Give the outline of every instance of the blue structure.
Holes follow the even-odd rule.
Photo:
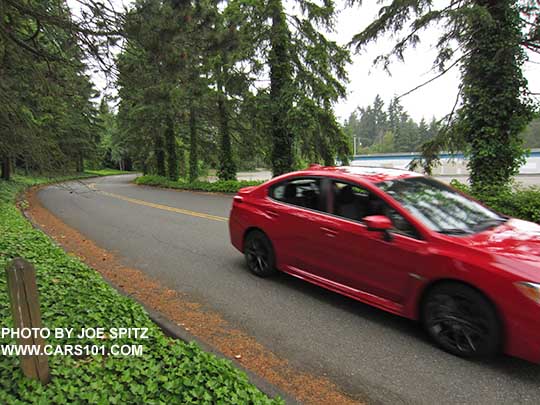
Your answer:
[[[419,153],[414,152],[412,153],[396,153],[365,155],[355,155],[351,160],[351,165],[356,166],[374,166],[407,169],[411,161],[415,158],[421,158]],[[448,153],[439,154],[441,165],[435,168],[433,172],[437,175],[465,175],[468,173],[466,165],[466,159],[463,153],[458,153],[453,155]],[[520,169],[520,174],[540,174],[540,149],[533,149],[530,153],[525,164]]]

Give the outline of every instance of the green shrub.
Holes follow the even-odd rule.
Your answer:
[[[142,307],[127,297],[121,295],[104,281],[98,273],[64,251],[39,230],[34,229],[13,204],[16,194],[29,184],[35,184],[37,180],[19,179],[11,182],[0,181],[0,268],[2,272],[8,262],[18,255],[35,264],[44,326],[50,328],[60,328],[105,327],[149,328],[149,340],[138,340],[125,338],[120,340],[78,340],[50,337],[46,342],[55,346],[65,344],[96,344],[109,346],[115,344],[143,344],[145,353],[139,357],[92,356],[84,358],[66,356],[50,356],[52,382],[45,386],[24,377],[20,370],[18,357],[0,356],[0,403],[12,404],[21,403],[58,404],[73,403],[128,404],[140,403],[163,404],[203,404],[226,403],[232,404],[249,403],[266,404],[283,402],[268,398],[249,382],[245,374],[234,368],[230,362],[203,352],[198,346],[169,338],[152,322]],[[1,327],[12,327],[12,323],[5,277],[0,275],[0,311]],[[0,345],[15,344],[7,338],[0,339]]]
[[[456,180],[452,180],[451,185],[463,192],[470,195],[496,211],[509,216],[533,222],[540,222],[540,188],[535,186],[526,188],[522,187],[505,188],[494,190],[488,190],[478,193],[473,193],[469,186]]]
[[[262,184],[262,181],[240,181],[234,180],[210,182],[202,181],[197,181],[190,183],[182,180],[172,181],[164,177],[152,175],[147,175],[138,177],[134,180],[136,184],[169,188],[176,189],[200,191],[230,193],[236,193],[240,188]]]
[[[96,176],[106,176],[123,174],[127,174],[131,173],[131,172],[114,169],[106,168],[108,169],[90,170],[85,170],[85,173],[90,174]]]

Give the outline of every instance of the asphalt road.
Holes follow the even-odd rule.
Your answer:
[[[118,253],[128,265],[139,268],[168,287],[179,291],[219,313],[235,326],[246,331],[267,347],[300,369],[329,377],[345,391],[355,395],[367,396],[369,402],[395,404],[404,403],[444,404],[448,403],[491,404],[540,403],[540,366],[504,356],[491,361],[469,362],[449,355],[432,346],[416,323],[406,320],[282,274],[272,279],[261,279],[251,275],[244,264],[243,257],[230,244],[226,222],[183,214],[180,210],[189,210],[221,217],[228,217],[232,200],[230,196],[162,190],[132,185],[130,175],[89,180],[85,183],[97,183],[94,188],[117,196],[100,193],[80,183],[71,183],[67,186],[51,186],[40,191],[38,196],[46,208],[101,246]],[[135,203],[134,199],[176,208],[170,211]]]

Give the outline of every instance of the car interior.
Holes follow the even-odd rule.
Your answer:
[[[381,215],[388,217],[392,222],[394,226],[394,231],[414,238],[418,238],[418,234],[414,227],[397,212],[377,196],[372,193],[357,186],[339,182],[333,182],[331,190],[334,196],[333,201],[333,210],[330,211],[339,216],[350,219],[360,221],[366,216]]]
[[[360,220],[366,216],[373,215],[387,215],[388,207],[380,198],[366,191],[348,184],[338,183],[334,183],[333,191],[334,193],[334,213],[343,217],[355,220]]]
[[[361,187],[341,182],[332,181],[329,190],[333,197],[329,199],[329,207],[323,207],[323,202],[320,197],[321,193],[318,179],[299,179],[279,185],[272,190],[272,197],[280,201],[306,208],[328,212],[339,216],[361,222],[363,217],[374,215],[383,215],[390,218],[395,227],[395,231],[403,234],[417,238],[417,233],[414,228],[402,216],[392,209],[382,200],[377,196]]]
[[[288,203],[312,209],[320,209],[319,192],[318,182],[314,180],[306,180],[302,181],[290,182],[285,185],[282,198],[280,198],[276,195],[276,198]],[[277,194],[278,189],[274,194]]]

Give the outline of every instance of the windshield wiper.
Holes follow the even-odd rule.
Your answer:
[[[507,221],[507,219],[503,218],[494,219],[493,218],[489,219],[483,220],[478,223],[474,225],[474,229],[476,232],[480,232],[499,225]]]
[[[456,228],[445,228],[438,231],[440,233],[450,235],[457,235],[470,234],[471,232],[467,230]]]

